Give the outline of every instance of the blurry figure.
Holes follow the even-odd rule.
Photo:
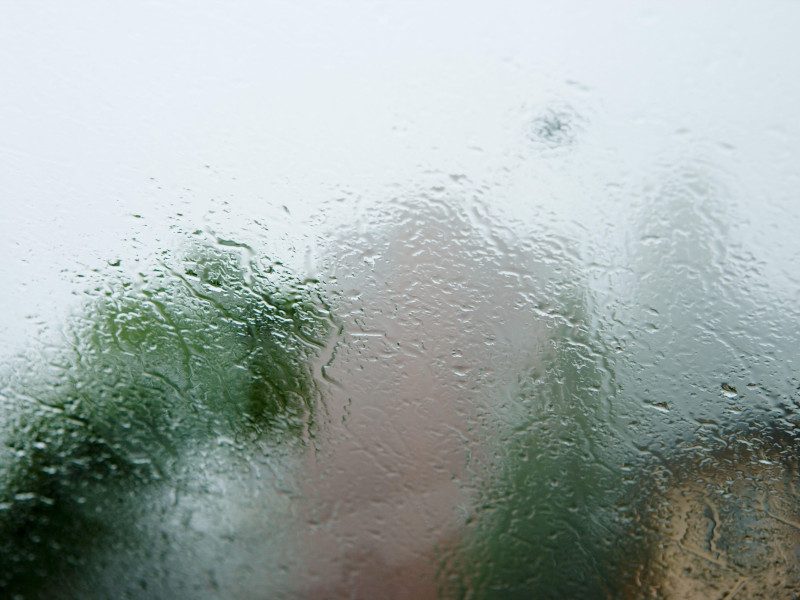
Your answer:
[[[602,423],[603,402],[594,402],[604,384],[596,364],[602,357],[588,337],[586,299],[574,262],[545,227],[531,227],[524,233],[492,216],[482,203],[455,198],[429,198],[422,192],[395,200],[368,216],[358,230],[341,232],[330,242],[335,262],[331,279],[340,295],[328,292],[342,326],[341,337],[324,372],[335,382],[324,387],[323,400],[329,421],[319,434],[305,494],[312,502],[313,525],[305,543],[308,568],[302,575],[308,597],[415,598],[460,597],[463,585],[485,598],[500,583],[505,594],[529,581],[532,565],[548,581],[564,577],[547,566],[545,560],[573,561],[575,534],[589,531],[581,525],[616,479],[601,475],[584,445],[596,441],[594,420]],[[581,581],[595,582],[590,574]]]

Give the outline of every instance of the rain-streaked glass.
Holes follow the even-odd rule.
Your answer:
[[[18,599],[61,598],[357,598],[793,598],[800,594],[800,381],[793,366],[800,343],[797,278],[800,160],[798,5],[777,1],[759,5],[732,3],[502,5],[338,2],[315,5],[250,3],[14,5],[0,23],[0,179],[4,192],[0,253],[0,596]]]

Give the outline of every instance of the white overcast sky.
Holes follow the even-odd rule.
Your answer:
[[[587,226],[619,216],[603,196],[606,186],[647,181],[666,161],[692,159],[708,161],[730,187],[737,235],[754,239],[752,249],[776,284],[797,285],[791,271],[800,255],[800,209],[797,202],[800,87],[800,2],[212,2],[16,2],[0,1],[0,258],[0,356],[17,350],[46,325],[57,322],[75,297],[76,275],[171,244],[170,232],[210,228],[224,236],[262,244],[300,268],[313,268],[319,238],[338,223],[352,221],[363,207],[440,175],[460,174],[495,191],[493,210],[525,220],[544,210],[555,221]],[[566,107],[578,115],[585,136],[571,156],[536,160],[525,133],[534,115]],[[527,189],[537,200],[521,206],[518,190]]]

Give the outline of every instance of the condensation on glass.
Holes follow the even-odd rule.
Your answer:
[[[3,196],[0,345],[0,596],[17,599],[64,598],[793,598],[800,594],[799,416],[797,239],[798,117],[796,6],[772,1],[763,7],[704,4],[478,8],[326,3],[312,12],[297,7],[219,6],[210,3],[188,6],[19,8],[2,26],[0,69],[10,88],[0,103]]]

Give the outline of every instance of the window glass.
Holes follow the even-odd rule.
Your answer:
[[[224,4],[207,1],[169,4],[19,4],[0,21],[0,179],[4,190],[0,244],[0,596],[15,598],[625,598],[794,597],[800,594],[800,499],[798,495],[798,297],[800,138],[796,3],[568,3],[556,5],[356,2]]]

